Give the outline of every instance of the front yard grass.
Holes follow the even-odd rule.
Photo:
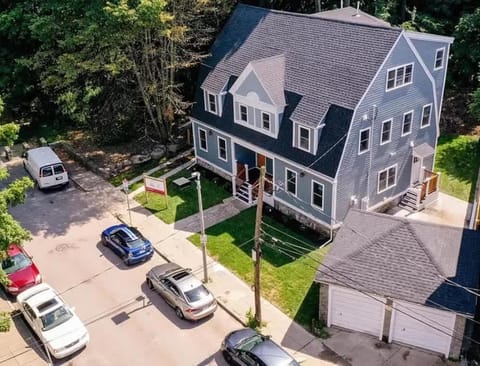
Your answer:
[[[179,177],[184,177],[188,178],[192,175],[190,171],[182,171],[177,174],[170,177],[167,180],[168,206],[164,196],[159,194],[148,193],[148,203],[147,196],[145,192],[138,194],[135,198],[140,204],[149,210],[164,222],[168,224],[172,223],[197,213],[198,211],[198,195],[195,182],[192,182],[188,187],[181,189],[172,182]],[[232,195],[224,189],[214,182],[209,180],[202,176],[201,178],[202,198],[203,210],[207,209],[222,202],[226,198]]]
[[[440,184],[440,191],[468,202],[473,202],[474,198],[474,192],[480,164],[480,156],[479,141],[478,137],[462,135],[461,136],[453,135],[442,135],[439,139],[437,147],[435,166],[435,170],[441,173]]]
[[[261,291],[263,296],[277,306],[290,317],[306,327],[310,327],[312,320],[318,317],[318,286],[312,283],[317,268],[327,249],[318,249],[319,244],[314,243],[293,232],[268,216],[264,216],[262,226],[264,243],[262,247],[261,279]],[[256,208],[251,208],[206,230],[208,238],[207,248],[210,255],[249,284],[253,284],[254,268],[251,252],[254,246],[253,242]],[[188,239],[200,247],[200,234],[194,234]]]

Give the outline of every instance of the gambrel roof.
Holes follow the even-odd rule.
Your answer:
[[[472,230],[433,224],[381,214],[372,213],[351,209],[335,238],[330,250],[319,267],[315,281],[355,288],[367,292],[400,300],[404,300],[442,309],[447,308],[461,313],[475,314],[476,296],[462,287],[478,289],[480,273],[480,233]]]

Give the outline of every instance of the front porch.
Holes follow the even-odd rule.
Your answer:
[[[236,161],[236,174],[233,178],[232,187],[233,185],[233,193],[236,198],[246,203],[250,206],[255,205],[257,201],[259,186],[260,170],[260,166],[256,166],[250,167],[248,164]],[[264,193],[264,202],[273,206],[273,175],[267,172],[265,176]]]

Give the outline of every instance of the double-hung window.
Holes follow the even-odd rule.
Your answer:
[[[243,105],[240,105],[239,109],[240,111],[240,119],[243,123],[244,122],[248,123],[248,111],[247,106]]]
[[[312,181],[312,205],[318,208],[323,210],[324,198],[324,185],[315,181]]]
[[[207,142],[207,135],[206,130],[200,128],[198,129],[199,143],[199,148],[204,151],[208,151]]]
[[[298,145],[302,150],[310,151],[310,130],[301,126],[299,126]]]
[[[392,69],[388,70],[387,75],[387,82],[386,89],[387,91],[398,88],[405,85],[412,83],[413,75],[412,73],[413,69],[413,64],[408,64]]]
[[[421,129],[430,125],[431,113],[432,106],[433,105],[429,104],[423,107],[421,123]]]
[[[270,114],[268,113],[262,112],[262,128],[269,131],[270,129]]]
[[[218,114],[217,100],[217,96],[214,94],[208,93],[207,91],[207,110],[212,113],[214,114]]]
[[[286,180],[285,185],[287,192],[291,193],[294,195],[296,195],[297,178],[297,173],[287,168],[286,169]]]
[[[412,123],[413,115],[413,111],[409,111],[403,115],[402,132],[402,137],[411,133]]]
[[[218,157],[222,160],[227,161],[227,152],[226,141],[224,138],[220,137],[218,137]]]
[[[370,140],[370,128],[368,128],[360,131],[359,142],[359,154],[361,154],[369,150]]]
[[[445,48],[439,48],[441,49],[437,49],[436,52],[435,59],[434,70],[438,70],[443,68]]]
[[[382,145],[387,143],[390,142],[391,138],[392,119],[388,120],[387,120],[382,123],[381,139],[380,144]]]
[[[388,168],[384,170],[379,172],[378,177],[378,193],[380,193],[396,185],[396,172],[397,166],[395,165],[393,166]]]

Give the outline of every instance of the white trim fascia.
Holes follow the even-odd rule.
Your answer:
[[[396,47],[400,39],[401,39],[402,33],[400,33],[396,40],[387,54],[384,59],[382,63],[377,70],[374,76],[371,80],[365,91],[353,110],[352,118],[351,118],[349,130],[347,136],[344,147],[337,169],[334,179],[337,179],[338,175],[342,170],[342,165],[344,160],[344,156],[346,152],[345,146],[349,143],[349,139],[354,137],[351,135],[353,127],[355,124],[355,118],[356,118],[359,106],[363,103],[363,101],[368,94],[371,88],[377,79],[379,75],[383,69],[387,61],[390,57],[393,51]]]
[[[285,192],[288,194],[292,194],[294,197],[298,198],[297,194],[298,192],[298,172],[291,169],[287,167],[285,167]],[[289,191],[288,188],[288,183],[289,181],[287,171],[289,171],[295,174],[295,193]]]
[[[288,202],[277,196],[275,196],[275,200],[292,209],[304,216],[309,218],[310,219],[327,227],[328,228],[332,227],[332,225],[308,213],[299,209],[299,207],[295,206]]]
[[[445,46],[443,47],[437,48],[435,51],[434,66],[433,70],[435,71],[443,69],[445,65],[445,53],[446,49]],[[436,68],[437,55],[439,51],[443,51],[442,57],[441,60],[441,66],[437,67]]]
[[[328,295],[327,314],[327,327],[331,327],[331,312],[332,294],[332,285],[331,285],[327,283],[328,287]]]
[[[387,191],[391,189],[392,188],[396,187],[398,179],[398,163],[396,163],[384,169],[378,171],[377,174],[377,195]],[[383,172],[387,172],[386,181],[387,185],[385,189],[380,191],[379,188],[380,174]],[[388,171],[395,166],[395,181],[393,185],[392,186],[388,186],[388,177],[389,179]]]
[[[371,147],[372,134],[371,127],[365,127],[367,128],[360,129],[359,132],[358,136],[359,136],[357,152],[357,155],[361,155],[369,151],[370,151]],[[368,142],[368,146],[366,150],[360,151],[361,141],[361,136],[362,132],[367,131],[365,130],[369,130]]]
[[[271,130],[272,125],[271,114],[267,111],[268,112],[260,110],[261,122],[261,129],[270,133],[270,134],[274,134],[273,133]],[[269,129],[265,129],[264,125],[264,121],[263,116],[266,115],[268,116],[268,119]]]
[[[325,192],[325,186],[324,184],[314,180],[315,179],[311,179],[311,201],[311,205],[312,207],[321,211],[324,212],[324,204],[325,198],[324,200]],[[314,192],[313,188],[314,184],[318,184],[318,185],[322,186],[322,207],[318,206],[319,205],[314,204],[313,200]]]
[[[296,143],[297,127],[298,123],[293,121],[292,120],[293,125],[292,130],[292,147],[296,147]]]
[[[232,172],[226,170],[220,167],[211,161],[206,159],[202,157],[197,156],[196,158],[199,160],[203,161],[208,164],[215,166],[215,168],[223,172],[231,177],[233,177],[234,176]],[[233,162],[231,163],[233,164]],[[233,167],[233,165],[231,166]]]
[[[336,179],[335,179],[332,184],[332,193],[331,212],[331,226],[333,226],[332,223],[336,221],[336,217],[337,201],[337,187],[338,183]]]
[[[313,155],[316,155],[318,150],[318,146],[319,136],[325,125],[326,124],[322,124],[315,128],[313,130],[314,134],[313,135],[313,152],[312,150]]]
[[[420,129],[426,128],[430,126],[431,122],[432,113],[433,107],[432,103],[429,103],[422,106],[422,111],[420,121]],[[430,106],[430,112],[429,117],[428,124],[423,125],[423,121],[424,113],[425,108],[427,107]]]
[[[227,145],[227,141],[224,137],[217,135],[217,157],[221,160],[227,162],[228,162],[228,154]],[[220,140],[223,140],[225,144],[225,158],[222,158],[220,155]]]
[[[261,100],[255,101],[247,97],[236,94],[235,93],[234,98],[234,99],[237,103],[247,105],[260,110],[264,110],[273,113],[277,113],[277,108],[274,106],[270,104],[259,101]]]
[[[381,125],[380,142],[380,146],[385,145],[391,142],[392,133],[393,123],[393,118],[390,118],[383,121],[382,121]],[[383,134],[384,130],[383,132],[384,125],[386,122],[390,122],[389,136],[388,140],[382,142]]]
[[[250,61],[240,74],[237,79],[230,88],[229,91],[232,94],[236,94],[238,89],[243,83],[249,74],[253,69],[253,67]]]
[[[406,86],[413,84],[413,78],[415,67],[414,62],[404,64],[400,65],[387,69],[387,76],[385,86],[385,92],[388,92],[399,89]],[[394,84],[395,82],[396,84],[396,73],[398,69],[403,68],[404,70],[403,78],[405,78],[406,73],[405,72],[407,66],[408,66],[410,65],[412,66],[411,73],[411,78],[410,82],[401,84],[402,85],[391,87],[393,88],[388,89],[388,84],[389,78],[388,80],[388,75],[390,71],[395,70]]]
[[[189,117],[199,125],[212,130],[224,136],[230,138],[234,142],[238,143],[238,144],[248,148],[253,151],[272,158],[273,159],[277,159],[281,161],[285,162],[294,167],[309,173],[310,174],[331,183],[334,181],[334,178],[325,175],[320,172],[311,169],[305,166],[299,164],[289,159],[273,153],[271,151],[265,150],[261,147],[252,144],[242,139],[224,132],[224,131],[218,129],[196,119],[192,117]]]
[[[208,152],[208,133],[206,129],[199,127],[197,128],[198,134],[199,146],[199,150],[206,152]],[[200,135],[200,131],[203,131],[205,134],[205,139],[206,147],[205,150],[202,146],[201,142],[202,140]]]
[[[405,31],[402,31],[402,34],[407,43],[416,57],[421,66],[424,70],[432,85],[432,89],[434,101],[434,105],[436,125],[437,130],[436,131],[436,136],[439,136],[439,126],[438,109],[438,105],[436,91],[436,84],[434,79],[432,75],[421,57],[413,44],[409,38],[405,35]]]
[[[414,114],[414,110],[413,109],[404,113],[403,113],[401,129],[401,137],[407,136],[411,134],[412,132]],[[409,132],[405,133],[403,131],[404,124],[405,120],[405,116],[411,113],[410,129]]]
[[[405,31],[406,35],[410,38],[419,40],[430,41],[446,43],[451,44],[454,42],[454,37],[445,36],[432,34],[428,33],[424,33],[411,31]]]

